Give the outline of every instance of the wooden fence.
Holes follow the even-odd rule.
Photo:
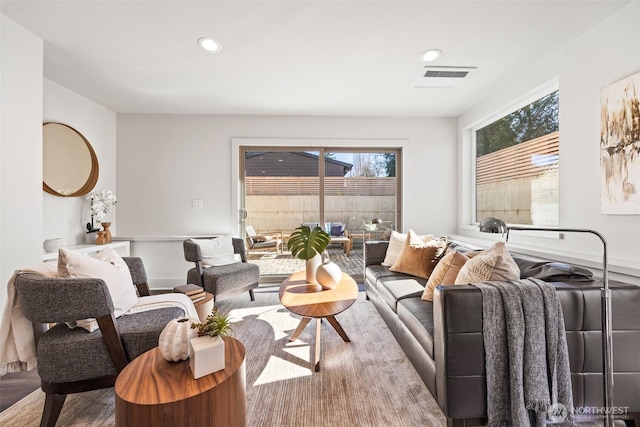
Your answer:
[[[396,177],[325,177],[325,194],[335,196],[387,196],[396,194]],[[319,195],[319,179],[315,177],[259,177],[251,176],[245,178],[246,196],[257,195]]]
[[[319,217],[319,179],[314,177],[246,177],[246,193],[247,225],[253,225],[256,230],[275,230],[290,231],[304,223],[317,222]],[[381,218],[391,224],[396,223],[396,177],[326,177],[325,182],[325,220],[329,222],[342,222],[353,232],[363,228],[363,223],[373,218]]]
[[[554,133],[477,158],[476,179],[476,216],[477,220],[490,216],[499,217],[508,223],[558,226],[559,181],[558,176],[559,132]]]
[[[557,168],[557,157],[559,153],[559,131],[550,134],[476,158],[476,183],[481,184],[523,177],[538,176],[553,168]]]

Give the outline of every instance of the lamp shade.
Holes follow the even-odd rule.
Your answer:
[[[479,231],[489,233],[499,233],[504,234],[507,230],[507,226],[505,222],[500,219],[493,217],[489,217],[482,220],[479,224]]]

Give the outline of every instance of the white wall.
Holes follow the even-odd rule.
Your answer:
[[[354,146],[362,144],[363,140],[389,139],[398,140],[396,145],[403,147],[404,177],[403,221],[405,229],[413,228],[417,231],[447,234],[455,231],[456,223],[453,208],[456,202],[455,187],[456,132],[454,119],[248,116],[164,115],[117,114],[117,154],[118,236],[136,237],[132,245],[132,253],[145,259],[152,287],[168,287],[185,280],[187,264],[183,261],[182,236],[228,233],[238,234],[237,199],[237,154],[232,148],[232,138],[294,138],[302,145],[312,144],[318,140],[351,140]],[[192,199],[203,199],[203,210],[194,210],[191,206]]]
[[[558,77],[560,92],[560,227],[597,229],[607,239],[611,269],[634,277],[620,277],[626,280],[637,281],[640,276],[640,215],[601,215],[600,210],[600,168],[599,164],[600,98],[601,89],[625,77],[640,71],[640,55],[637,47],[640,36],[640,2],[635,2],[619,13],[569,45],[560,48],[517,77],[493,89],[484,101],[462,115],[458,120],[459,144],[458,166],[463,177],[459,189],[458,207],[459,233],[466,236],[481,237],[470,225],[470,213],[463,208],[470,197],[470,188],[466,185],[470,168],[466,156],[469,152],[469,141],[464,138],[467,129],[536,87]],[[517,236],[515,232],[509,237],[514,246],[573,259],[587,259],[587,265],[597,266],[601,260],[602,246],[596,236],[567,234],[563,240]]]
[[[0,109],[0,307],[4,307],[6,299],[6,283],[16,269],[27,267],[42,261],[42,165],[41,161],[42,121],[42,95],[43,41],[6,17],[0,14],[0,98],[1,102]]]
[[[50,80],[44,78],[44,95],[43,116],[44,122],[58,122],[71,126],[81,133],[91,144],[96,154],[99,164],[99,178],[94,190],[110,189],[115,192],[116,186],[116,113]],[[43,221],[43,240],[58,237],[64,238],[69,245],[84,243],[86,231],[86,223],[90,221],[90,202],[84,197],[61,197],[52,195],[42,191]],[[117,224],[115,220],[117,209],[117,204],[115,209],[106,216],[105,221],[111,220],[113,224],[111,228],[112,232],[117,232]]]

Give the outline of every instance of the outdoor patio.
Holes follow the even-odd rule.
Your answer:
[[[293,272],[304,269],[304,261],[293,257],[288,251],[278,254],[274,251],[253,251],[248,254],[248,262],[256,264],[260,267],[260,283],[268,283],[281,282]],[[360,284],[363,280],[363,252],[361,247],[353,247],[349,256],[344,253],[340,245],[330,245],[327,250],[330,260],[334,262],[340,267],[342,271],[350,275]]]

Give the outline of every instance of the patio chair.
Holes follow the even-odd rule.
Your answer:
[[[246,236],[248,251],[263,249],[269,249],[274,248],[277,254],[282,252],[282,243],[281,232],[265,233],[261,234],[257,234],[253,226],[246,226]],[[280,237],[275,237],[276,233],[280,235]]]

